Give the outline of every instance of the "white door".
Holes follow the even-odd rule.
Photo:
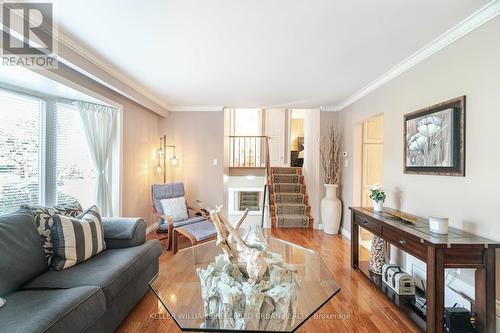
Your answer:
[[[381,184],[383,180],[383,159],[384,137],[384,119],[382,114],[371,118],[363,123],[363,138],[362,145],[363,149],[362,162],[362,187],[361,192],[362,194],[361,203],[363,207],[370,207],[372,203],[369,197],[369,188],[376,183]],[[360,239],[361,243],[366,249],[370,250],[371,244],[372,234],[361,227],[360,234]]]
[[[285,109],[266,109],[266,121],[265,126],[266,130],[266,134],[269,138],[270,160],[270,165],[274,167],[279,167],[286,166],[284,157],[285,149],[285,119],[286,121],[285,113]]]

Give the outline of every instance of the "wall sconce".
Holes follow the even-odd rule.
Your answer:
[[[166,183],[166,163],[167,151],[166,153],[167,148],[173,148],[173,155],[169,160],[169,165],[172,167],[177,167],[179,164],[179,160],[176,156],[175,151],[175,145],[167,145],[166,142],[166,137],[165,135],[161,137],[160,138],[160,146],[157,152],[158,163],[156,169],[156,170],[158,174],[163,176],[163,182]]]

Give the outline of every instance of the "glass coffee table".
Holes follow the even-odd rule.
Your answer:
[[[205,317],[204,306],[201,294],[200,282],[196,269],[201,268],[205,269],[214,259],[218,255],[222,253],[221,249],[215,245],[215,240],[179,251],[176,255],[161,268],[159,273],[150,283],[150,287],[159,300],[182,331],[193,331],[214,332],[235,331],[235,329],[223,327],[217,322]],[[288,318],[288,322],[285,327],[267,329],[262,327],[257,330],[244,328],[237,330],[243,332],[293,332],[311,317],[319,309],[341,290],[319,254],[313,251],[276,238],[265,236],[268,243],[267,250],[281,255],[286,262],[296,267],[300,286],[296,303],[296,311],[292,318]]]

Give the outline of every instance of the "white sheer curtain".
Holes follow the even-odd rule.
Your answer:
[[[103,216],[111,216],[113,212],[112,205],[112,200],[110,188],[108,181],[107,165],[112,156],[113,139],[115,135],[116,123],[117,109],[111,107],[79,101],[77,105],[79,109],[86,137],[97,174],[95,198],[96,204],[99,208]]]

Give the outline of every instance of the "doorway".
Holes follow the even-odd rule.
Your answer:
[[[288,166],[285,156],[286,142],[285,143],[286,134],[286,130],[285,126],[286,122],[286,109],[266,109],[265,124],[266,132],[265,132],[268,137],[270,165],[273,167],[283,167]]]
[[[304,125],[305,111],[300,109],[291,109],[290,112],[290,127],[289,131],[290,135],[290,167],[302,167],[304,160]]]
[[[372,117],[364,122],[362,123],[362,149],[361,178],[360,201],[362,207],[369,207],[372,205],[371,200],[369,197],[369,191],[370,187],[376,184],[382,184],[383,180],[383,159],[384,137],[384,119],[383,114]],[[361,227],[360,238],[360,242],[363,247],[370,250],[372,237],[371,233],[362,228]]]

